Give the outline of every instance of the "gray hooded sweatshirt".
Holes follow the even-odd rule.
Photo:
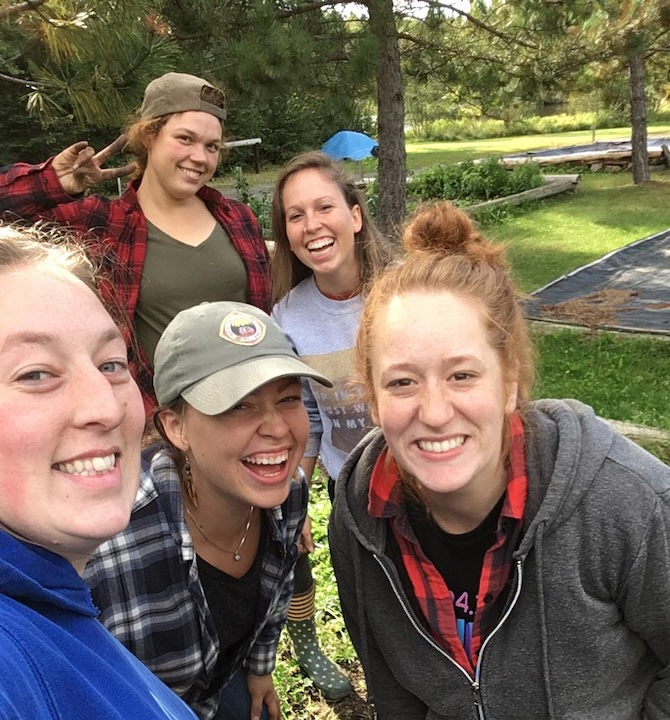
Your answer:
[[[575,401],[544,400],[534,403],[524,420],[528,489],[522,540],[514,557],[511,587],[502,617],[481,648],[474,678],[433,641],[410,605],[393,562],[386,553],[387,522],[367,515],[367,499],[371,471],[386,442],[379,430],[371,432],[351,454],[338,481],[329,530],[330,547],[346,624],[364,668],[370,697],[381,720],[669,720],[670,711],[670,469],[643,449],[616,433],[588,407]]]

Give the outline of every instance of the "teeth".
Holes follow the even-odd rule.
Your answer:
[[[288,460],[288,452],[285,451],[279,454],[271,456],[243,457],[242,461],[247,463],[261,465],[278,465]]]
[[[202,174],[200,171],[185,168],[181,168],[182,171],[186,174],[195,179],[199,178]]]
[[[421,450],[434,453],[443,453],[460,446],[465,442],[465,436],[458,436],[448,440],[437,442],[439,441],[419,441],[418,444]]]
[[[311,241],[307,245],[307,249],[310,251],[319,250],[334,244],[334,240],[331,238],[322,238]]]
[[[70,463],[60,463],[55,465],[57,470],[71,474],[83,476],[90,476],[102,473],[108,472],[114,468],[115,464],[115,455],[111,454],[103,457],[95,457],[83,460],[78,459]]]

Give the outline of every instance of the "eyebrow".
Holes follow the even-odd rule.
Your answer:
[[[49,333],[34,331],[16,331],[5,336],[0,346],[0,354],[7,352],[10,349],[18,345],[34,345],[47,346],[54,343],[57,339],[55,335]],[[120,330],[115,326],[105,331],[99,338],[98,345],[101,347],[117,339],[124,340]]]
[[[313,198],[311,202],[317,203],[325,201],[335,201],[335,196],[325,195],[315,198]],[[296,209],[301,207],[305,203],[302,202],[300,203],[285,207],[287,212],[292,209]]]
[[[192,129],[185,126],[177,126],[173,128],[173,132],[181,132],[189,134],[200,138],[205,136],[198,132]],[[215,142],[221,144],[223,141],[223,136],[221,135],[216,137],[212,137],[207,140],[207,142]]]
[[[449,367],[463,363],[474,363],[481,366],[481,359],[473,355],[463,354],[456,356],[442,358],[442,365],[448,367]],[[416,362],[398,362],[390,365],[383,369],[384,372],[389,371],[396,371],[411,370],[416,367]]]

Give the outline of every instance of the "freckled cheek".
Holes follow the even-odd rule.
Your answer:
[[[388,401],[380,399],[377,405],[377,413],[379,425],[387,436],[400,437],[408,428],[411,418],[411,409],[406,403],[399,403],[392,400]]]
[[[299,254],[302,249],[302,246],[300,241],[301,237],[301,232],[296,226],[287,227],[287,234],[289,241],[289,246],[291,251],[295,254]]]

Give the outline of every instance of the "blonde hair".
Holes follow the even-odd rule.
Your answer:
[[[40,225],[25,227],[18,225],[0,225],[0,271],[9,268],[43,266],[59,269],[74,276],[85,284],[100,298],[98,283],[99,268],[90,258],[84,246],[69,233],[61,229]]]

